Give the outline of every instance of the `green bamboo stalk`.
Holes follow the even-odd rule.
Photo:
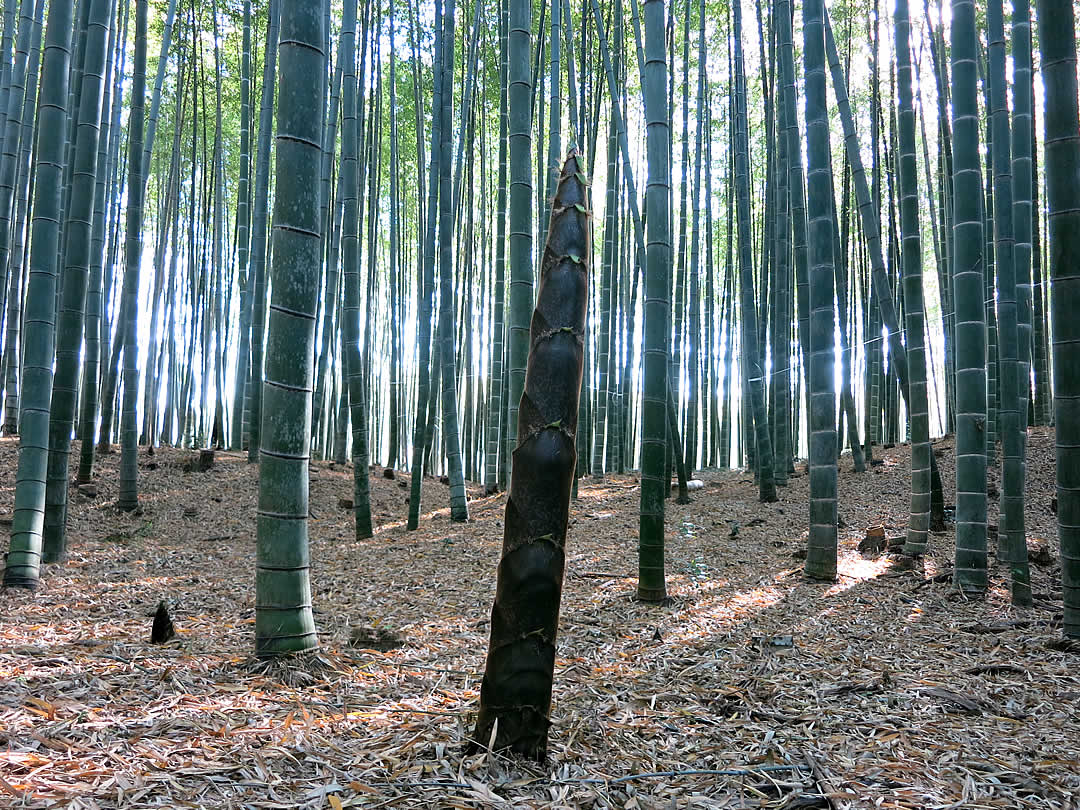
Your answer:
[[[25,255],[25,221],[29,209],[31,148],[37,97],[37,79],[41,48],[41,31],[45,0],[36,0],[31,25],[31,43],[26,76],[26,86],[30,90],[24,92],[20,127],[16,145],[18,157],[16,215],[12,250],[9,255],[8,270],[6,338],[3,351],[4,421],[0,431],[6,435],[17,435],[20,406],[20,335],[23,312],[23,282]]]
[[[801,137],[796,97],[791,8],[789,0],[780,0],[777,4],[777,32],[783,99],[785,140],[788,159],[788,188],[792,235],[792,241],[798,310],[798,342],[804,354],[803,371],[803,385],[807,383],[809,369],[807,361],[810,343],[809,326],[809,304],[806,203],[806,191]]]
[[[452,93],[443,93],[442,110],[443,122],[439,184],[439,244],[440,300],[439,327],[442,343],[440,351],[443,368],[441,383],[441,403],[443,411],[443,429],[450,487],[451,519],[459,522],[468,520],[468,509],[464,482],[457,407],[457,397],[453,283],[454,267],[453,233],[454,220],[451,170],[452,162]],[[454,22],[455,0],[447,0],[443,14],[443,76],[454,76]]]
[[[1035,381],[1036,412],[1035,424],[1040,425],[1051,425],[1052,406],[1049,375],[1048,371],[1049,361],[1047,303],[1045,293],[1046,271],[1044,267],[1040,218],[1038,167],[1033,159],[1031,163],[1032,233],[1032,350]],[[1032,96],[1031,107],[1031,155],[1038,154],[1037,140],[1036,114]]]
[[[919,198],[910,37],[910,23],[907,0],[897,0],[895,15],[895,32],[899,113],[898,141],[900,204],[905,317],[907,333],[908,389],[906,400],[909,414],[911,450],[911,490],[908,534],[904,549],[906,554],[917,556],[925,552],[930,524],[930,462],[932,451],[930,444],[927,386],[927,370],[924,327],[922,265],[923,260],[919,216]]]
[[[1053,294],[1050,298],[1054,349],[1054,404],[1056,427],[1057,512],[1064,598],[1064,636],[1080,639],[1080,355],[1080,274],[1080,186],[1074,181],[1080,166],[1080,114],[1078,110],[1077,61],[1073,4],[1067,0],[1038,0],[1037,13],[1043,84],[1045,89],[1044,136],[1050,267]]]
[[[137,478],[137,430],[139,374],[138,363],[138,307],[139,279],[142,254],[142,228],[145,187],[142,157],[144,127],[147,18],[147,0],[137,0],[135,43],[132,82],[132,97],[128,128],[128,193],[126,211],[125,269],[122,295],[125,303],[121,327],[123,334],[123,390],[120,437],[121,441],[120,482],[117,506],[124,511],[134,510],[138,505]]]
[[[1032,149],[1032,74],[1030,8],[1029,0],[1013,0],[1012,35],[1013,79],[1012,154],[1011,175],[1013,202],[1014,249],[1013,254],[1016,286],[1017,344],[1017,400],[1018,455],[1014,461],[1019,482],[1013,481],[1013,489],[1020,482],[1018,522],[1012,527],[1016,534],[1015,551],[1023,550],[1023,560],[1018,553],[1013,561],[1014,595],[1019,583],[1021,600],[1025,585],[1030,590],[1030,579],[1025,581],[1024,574],[1028,573],[1024,519],[1023,483],[1026,479],[1026,461],[1028,410],[1031,390],[1030,381],[1032,361],[1032,171],[1034,163]]]
[[[1001,399],[999,412],[1003,451],[1000,550],[1002,560],[1010,564],[1012,584],[1012,599],[1015,604],[1030,605],[1032,600],[1024,515],[1024,456],[1027,413],[1020,411],[1020,364],[1018,360],[1017,288],[1015,264],[1012,191],[1011,128],[1007,99],[1004,21],[1002,0],[990,0],[986,8],[989,41],[989,79],[991,95],[990,118],[994,132],[993,173],[995,208],[995,226]]]
[[[168,55],[170,48],[177,4],[176,0],[170,0],[163,25],[157,69],[149,114],[146,125],[142,162],[142,175],[144,183],[148,182],[151,167],[150,162],[156,133],[163,87],[168,65]]]
[[[362,77],[357,74],[355,58],[356,14],[354,4],[350,2],[344,13],[341,34],[341,46],[343,70],[342,89],[342,194],[344,205],[342,248],[345,302],[341,324],[342,344],[348,393],[350,423],[352,427],[354,536],[358,540],[369,539],[373,535],[370,503],[367,437],[366,395],[359,335],[360,315],[359,219],[358,206],[359,185],[357,115],[357,86]]]
[[[735,75],[734,84],[735,191],[736,195],[739,261],[740,335],[743,376],[748,386],[755,451],[758,467],[759,497],[762,502],[774,502],[778,500],[773,473],[773,454],[766,411],[764,370],[758,340],[758,318],[754,300],[753,277],[753,248],[750,231],[751,225],[749,168],[749,137],[746,104],[746,85],[741,36],[741,10],[736,4],[733,8],[733,31]]]
[[[131,0],[123,0],[123,16],[118,44],[119,52],[119,68],[113,77],[112,106],[110,129],[108,165],[110,169],[107,223],[107,250],[103,268],[102,297],[102,313],[109,313],[114,307],[113,283],[121,239],[120,230],[121,189],[127,180],[127,161],[121,158],[121,119],[123,104],[123,83],[127,76],[128,47]],[[112,429],[115,413],[116,396],[120,374],[119,369],[123,336],[118,328],[115,340],[107,324],[103,321],[100,337],[99,355],[105,359],[100,374],[101,401],[96,453],[100,455],[111,453]],[[117,322],[123,322],[124,305],[121,299]]]
[[[999,408],[1000,395],[999,384],[999,336],[995,289],[995,274],[998,257],[998,244],[995,239],[995,212],[994,155],[995,151],[993,118],[990,112],[992,104],[989,77],[982,75],[986,59],[978,58],[977,65],[983,87],[983,96],[985,115],[986,146],[984,162],[983,231],[985,241],[984,292],[984,303],[987,334],[987,405],[986,436],[988,475],[998,466],[997,449],[1001,434]]]
[[[12,215],[18,171],[19,137],[24,99],[27,95],[26,84],[31,39],[35,24],[32,16],[33,0],[21,0],[19,33],[16,43],[15,58],[11,71],[6,103],[3,110],[4,128],[0,135],[3,145],[0,154],[0,290],[5,290],[7,286],[11,252]],[[9,0],[5,17],[14,17],[14,2]],[[11,27],[5,25],[4,39],[11,40]],[[5,73],[8,69],[5,45],[4,56]]]
[[[50,412],[49,452],[43,532],[43,563],[59,562],[65,558],[67,544],[66,525],[69,464],[72,432],[78,400],[78,378],[91,250],[99,135],[111,2],[107,0],[93,0],[89,9],[75,146],[71,153],[73,162],[72,185],[68,201],[64,271],[57,328],[56,361]]]
[[[833,232],[829,150],[828,115],[826,105],[824,9],[822,0],[808,0],[803,4],[804,62],[807,108],[807,213],[809,221],[810,344],[809,351],[809,414],[810,531],[805,571],[812,578],[835,580],[837,551],[837,432],[835,415],[834,338],[835,329]]]
[[[902,338],[888,272],[884,260],[877,212],[880,208],[868,185],[860,151],[860,145],[846,90],[846,82],[841,66],[827,15],[825,25],[827,58],[830,64],[834,91],[843,128],[847,156],[850,164],[863,231],[871,265],[871,286],[876,306],[872,308],[870,322],[870,338],[876,342],[871,345],[871,429],[868,433],[867,448],[876,437],[878,421],[878,388],[880,384],[881,343],[877,340],[882,324],[887,329],[890,365],[898,382],[901,395],[907,400],[910,388],[907,354]],[[944,529],[944,504],[940,474],[932,452],[930,458],[931,492],[931,525]]]
[[[668,387],[667,382],[670,311],[669,301],[671,258],[669,195],[670,184],[669,119],[666,95],[667,75],[664,34],[664,0],[646,0],[644,4],[645,47],[646,53],[642,90],[645,108],[648,177],[646,186],[647,260],[645,267],[643,400],[642,411],[641,492],[639,526],[639,568],[638,599],[649,602],[662,602],[667,598],[664,569],[664,501],[669,488],[666,472]]]
[[[509,0],[508,61],[509,145],[509,256],[510,266],[508,363],[509,373],[508,417],[506,435],[506,454],[512,465],[514,443],[518,434],[518,404],[524,388],[529,341],[529,320],[533,304],[533,218],[532,203],[533,191],[530,166],[532,109],[532,81],[530,69],[532,3],[528,0]]]
[[[442,115],[432,115],[430,154],[428,176],[427,209],[423,250],[422,276],[418,281],[420,288],[420,302],[418,318],[418,368],[417,403],[413,444],[413,453],[407,529],[417,530],[419,520],[426,441],[431,420],[427,417],[431,400],[431,377],[437,378],[437,364],[432,362],[433,347],[431,338],[435,256],[435,240],[438,204],[441,147]],[[442,27],[441,23],[442,7],[440,0],[435,1],[435,42],[433,66],[433,110],[441,110],[442,78]]]
[[[36,151],[33,218],[31,228],[31,254],[26,301],[26,318],[20,427],[20,445],[11,540],[4,573],[4,586],[35,588],[39,582],[48,453],[49,413],[53,383],[54,331],[57,279],[57,251],[59,240],[59,194],[63,171],[64,137],[67,121],[68,81],[73,8],[71,3],[58,2],[50,5],[42,64],[39,121]]]
[[[4,8],[2,39],[0,43],[0,84],[0,152],[1,152],[6,129],[6,122],[10,90],[12,65],[12,56],[11,51],[14,38],[16,5],[12,2],[6,2]]]
[[[389,442],[387,465],[391,470],[398,466],[402,440],[404,410],[402,406],[402,333],[401,310],[403,294],[401,287],[399,264],[400,236],[398,127],[397,118],[395,31],[394,4],[390,3],[388,17],[389,39],[389,63],[390,147],[389,261],[390,313],[389,323],[390,331],[388,338],[390,345]]]
[[[956,536],[955,585],[971,597],[984,595],[987,585],[986,519],[987,511],[987,458],[986,439],[987,399],[986,376],[986,330],[984,308],[984,242],[980,203],[982,193],[979,157],[979,123],[977,97],[977,42],[974,0],[952,0],[951,55],[952,77],[952,122],[954,153],[953,196],[954,214],[953,233],[956,370]]]
[[[776,245],[775,278],[773,284],[774,295],[773,340],[774,373],[773,388],[774,414],[773,438],[775,451],[773,469],[777,486],[787,485],[788,469],[793,460],[790,444],[791,401],[790,396],[791,377],[790,370],[792,360],[791,341],[790,291],[792,275],[791,259],[791,237],[792,229],[790,180],[789,176],[790,156],[787,127],[787,108],[785,100],[781,98],[781,103],[774,105],[780,135],[777,139],[776,174],[776,201],[777,223],[774,230]]]
[[[698,467],[698,412],[700,395],[699,388],[699,369],[702,365],[699,348],[701,334],[701,194],[705,107],[705,96],[707,61],[706,34],[706,13],[703,0],[698,3],[698,38],[694,172],[693,177],[690,252],[689,332],[686,357],[688,372],[687,401],[687,413],[685,426],[683,455],[690,474]],[[702,436],[706,419],[702,418]],[[689,18],[689,2],[686,13]]]
[[[252,308],[251,329],[251,357],[250,378],[246,388],[245,411],[248,415],[248,463],[259,461],[261,417],[261,400],[263,388],[263,336],[266,320],[265,316],[267,243],[271,133],[273,123],[276,68],[280,22],[280,0],[270,0],[268,11],[268,24],[265,48],[256,160],[254,199],[255,208],[252,221],[251,268]]]
[[[615,262],[615,253],[618,249],[619,207],[617,203],[619,191],[617,116],[614,103],[609,118],[607,144],[607,178],[604,209],[604,236],[600,274],[599,323],[597,346],[597,384],[591,468],[592,476],[602,479],[604,472],[604,449],[608,428],[608,410],[610,401],[609,354],[611,342],[612,286],[612,269]]]
[[[317,4],[288,0],[281,6],[280,27],[274,218],[270,308],[263,399],[257,535],[256,612],[256,655],[266,658],[307,650],[318,645],[311,605],[308,540],[308,483],[315,330],[320,264],[320,214],[321,110],[326,59],[321,8]]]
[[[493,302],[493,336],[490,371],[491,389],[488,402],[485,465],[485,492],[489,495],[498,492],[501,482],[500,436],[504,426],[503,420],[505,408],[502,396],[504,363],[506,296],[506,225],[508,165],[508,132],[509,122],[508,99],[508,60],[507,47],[509,7],[508,0],[499,0],[499,137],[498,174],[496,196],[496,214],[495,271]]]
[[[101,358],[101,332],[106,323],[103,310],[103,267],[106,231],[107,181],[111,168],[109,161],[109,143],[112,131],[111,111],[113,90],[109,80],[115,80],[114,71],[118,32],[113,8],[108,49],[108,56],[99,135],[94,205],[94,214],[85,322],[85,354],[83,364],[83,384],[81,393],[80,416],[81,439],[79,468],[76,479],[80,483],[88,483],[92,480],[96,434],[96,413],[98,405]]]
[[[236,374],[234,382],[233,418],[230,433],[230,447],[236,451],[243,447],[243,414],[250,367],[251,311],[252,285],[249,273],[250,235],[250,172],[251,168],[250,149],[251,112],[251,0],[244,0],[240,86],[240,172],[237,189],[237,215],[236,236],[237,270],[241,294],[239,343]]]

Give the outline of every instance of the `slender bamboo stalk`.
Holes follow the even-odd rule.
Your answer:
[[[431,338],[432,304],[434,286],[435,240],[438,204],[441,147],[442,115],[433,113],[431,131],[431,151],[429,159],[427,205],[423,251],[422,277],[418,281],[420,288],[420,302],[418,320],[418,368],[417,403],[414,434],[408,519],[407,526],[409,530],[416,530],[418,526],[426,443],[430,427],[429,406],[434,398],[430,395],[432,378],[437,378],[437,362],[432,362],[433,347]],[[441,50],[442,46],[442,6],[440,0],[435,1],[435,45],[433,67],[433,111],[440,110],[443,85]]]
[[[135,42],[132,84],[132,97],[128,128],[128,195],[126,209],[125,271],[123,285],[123,295],[126,305],[123,322],[123,394],[121,414],[121,447],[120,484],[117,504],[120,509],[132,512],[138,505],[137,427],[139,374],[138,363],[138,304],[139,280],[142,252],[142,226],[145,191],[142,156],[144,127],[147,20],[147,0],[137,0]]]
[[[805,571],[811,577],[830,580],[836,577],[837,537],[837,449],[835,412],[834,337],[835,333],[832,198],[830,174],[828,119],[826,105],[824,9],[822,0],[808,0],[803,4],[804,60],[807,104],[807,212],[809,220],[810,339],[809,356],[809,421],[810,529]]]
[[[643,92],[645,105],[648,175],[646,190],[646,207],[648,222],[648,259],[645,270],[644,345],[641,482],[638,599],[649,602],[662,602],[667,598],[664,568],[664,500],[669,489],[665,468],[667,442],[669,303],[671,248],[669,197],[670,182],[669,119],[665,91],[667,83],[667,63],[664,39],[664,0],[647,0],[644,4],[646,51]]]
[[[439,189],[440,210],[439,225],[440,314],[441,361],[443,365],[441,396],[443,412],[443,426],[450,487],[451,518],[456,521],[467,521],[468,515],[458,423],[455,347],[453,279],[454,267],[453,236],[453,200],[451,180],[452,140],[451,133],[452,93],[444,93],[442,100],[442,135]],[[454,22],[455,0],[447,0],[443,15],[443,76],[454,76]]]
[[[255,463],[259,458],[263,369],[263,337],[266,319],[265,307],[266,291],[267,234],[269,207],[270,153],[279,30],[280,0],[270,0],[263,72],[256,161],[254,200],[255,207],[252,224],[251,273],[252,281],[251,358],[250,379],[246,388],[249,393],[245,403],[245,411],[248,415],[248,463]]]
[[[357,85],[364,78],[356,73],[355,44],[356,11],[350,2],[342,23],[343,86],[342,157],[341,166],[344,209],[342,247],[345,302],[340,326],[344,359],[350,423],[352,427],[354,536],[358,540],[369,539],[373,535],[370,504],[368,462],[366,401],[367,397],[360,346],[360,289],[358,201],[359,173],[357,155]]]
[[[533,304],[533,225],[532,202],[533,192],[530,165],[532,108],[531,97],[533,84],[529,64],[531,49],[532,3],[528,0],[509,0],[508,56],[509,152],[509,254],[510,268],[508,365],[509,373],[508,416],[506,435],[506,456],[512,462],[514,445],[518,434],[518,406],[524,387],[529,341],[528,337],[529,319]]]
[[[984,304],[984,240],[980,203],[982,192],[979,159],[979,124],[977,98],[977,42],[974,0],[952,0],[951,56],[952,74],[952,128],[954,135],[953,199],[954,203],[953,246],[955,269],[953,276],[956,319],[956,512],[956,540],[955,583],[962,592],[975,597],[984,594],[987,586],[986,519],[987,511],[987,445],[986,332]]]
[[[911,448],[911,491],[908,535],[904,549],[906,554],[919,555],[925,552],[930,524],[930,462],[932,451],[930,446],[926,356],[924,336],[922,253],[919,216],[919,197],[917,163],[915,148],[915,116],[913,96],[910,39],[910,25],[907,0],[898,0],[895,13],[895,28],[899,106],[899,182],[901,198],[900,212],[903,245],[902,254],[907,337],[906,347],[909,373],[907,401],[909,413]]]
[[[733,29],[735,75],[734,84],[734,147],[739,261],[740,332],[742,371],[748,387],[756,461],[758,465],[759,499],[764,502],[774,502],[778,499],[773,472],[773,452],[766,413],[764,369],[761,352],[758,343],[758,317],[754,300],[753,279],[753,248],[750,231],[751,223],[749,167],[749,137],[746,104],[746,85],[741,38],[741,10],[737,4],[733,6]]]

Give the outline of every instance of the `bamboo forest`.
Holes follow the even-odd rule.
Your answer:
[[[1080,810],[1080,105],[1076,3],[1067,0],[0,0],[0,808],[851,808]]]

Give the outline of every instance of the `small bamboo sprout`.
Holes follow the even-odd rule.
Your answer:
[[[487,663],[481,690],[479,715],[471,744],[509,750],[526,757],[542,761],[546,751],[570,496],[577,456],[575,442],[583,361],[584,334],[591,241],[591,225],[587,186],[577,151],[572,147],[561,172],[553,205],[530,336],[530,348],[504,525],[504,543],[498,570]]]
[[[168,603],[165,599],[161,599],[158,604],[153,621],[150,643],[157,644],[163,644],[174,638],[176,634],[174,625],[170,615]]]

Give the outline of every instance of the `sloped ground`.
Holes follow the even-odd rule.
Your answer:
[[[1057,567],[1034,568],[1037,607],[1020,611],[1009,606],[1004,568],[993,568],[993,589],[984,602],[964,602],[939,575],[951,567],[952,534],[933,536],[931,553],[917,570],[906,570],[891,556],[865,557],[855,549],[869,526],[883,525],[889,537],[903,535],[907,506],[907,454],[903,447],[883,452],[884,464],[858,477],[841,461],[841,575],[835,585],[807,581],[801,573],[808,481],[795,476],[777,504],[761,505],[748,475],[709,471],[690,505],[668,507],[668,581],[673,603],[662,608],[634,602],[638,489],[632,475],[584,484],[571,518],[549,761],[543,768],[463,752],[480,690],[505,496],[484,498],[472,487],[469,524],[449,522],[446,487],[427,481],[420,532],[405,531],[406,481],[371,472],[377,537],[358,544],[337,499],[351,496],[351,471],[316,463],[312,472],[313,589],[323,649],[320,664],[289,673],[252,665],[256,470],[237,455],[219,453],[211,472],[185,472],[186,451],[140,452],[143,513],[116,512],[117,455],[100,464],[97,497],[72,494],[70,560],[47,569],[36,593],[0,591],[0,807],[733,807],[1080,808],[1080,654],[1059,648],[1061,599]],[[1052,432],[1033,431],[1029,451],[1028,536],[1055,551]],[[160,597],[172,600],[179,637],[162,648],[148,644],[151,616]],[[354,624],[397,631],[405,645],[384,653],[347,644]],[[0,512],[10,517],[18,444],[0,440]],[[947,493],[952,491],[951,444],[938,444]]]

